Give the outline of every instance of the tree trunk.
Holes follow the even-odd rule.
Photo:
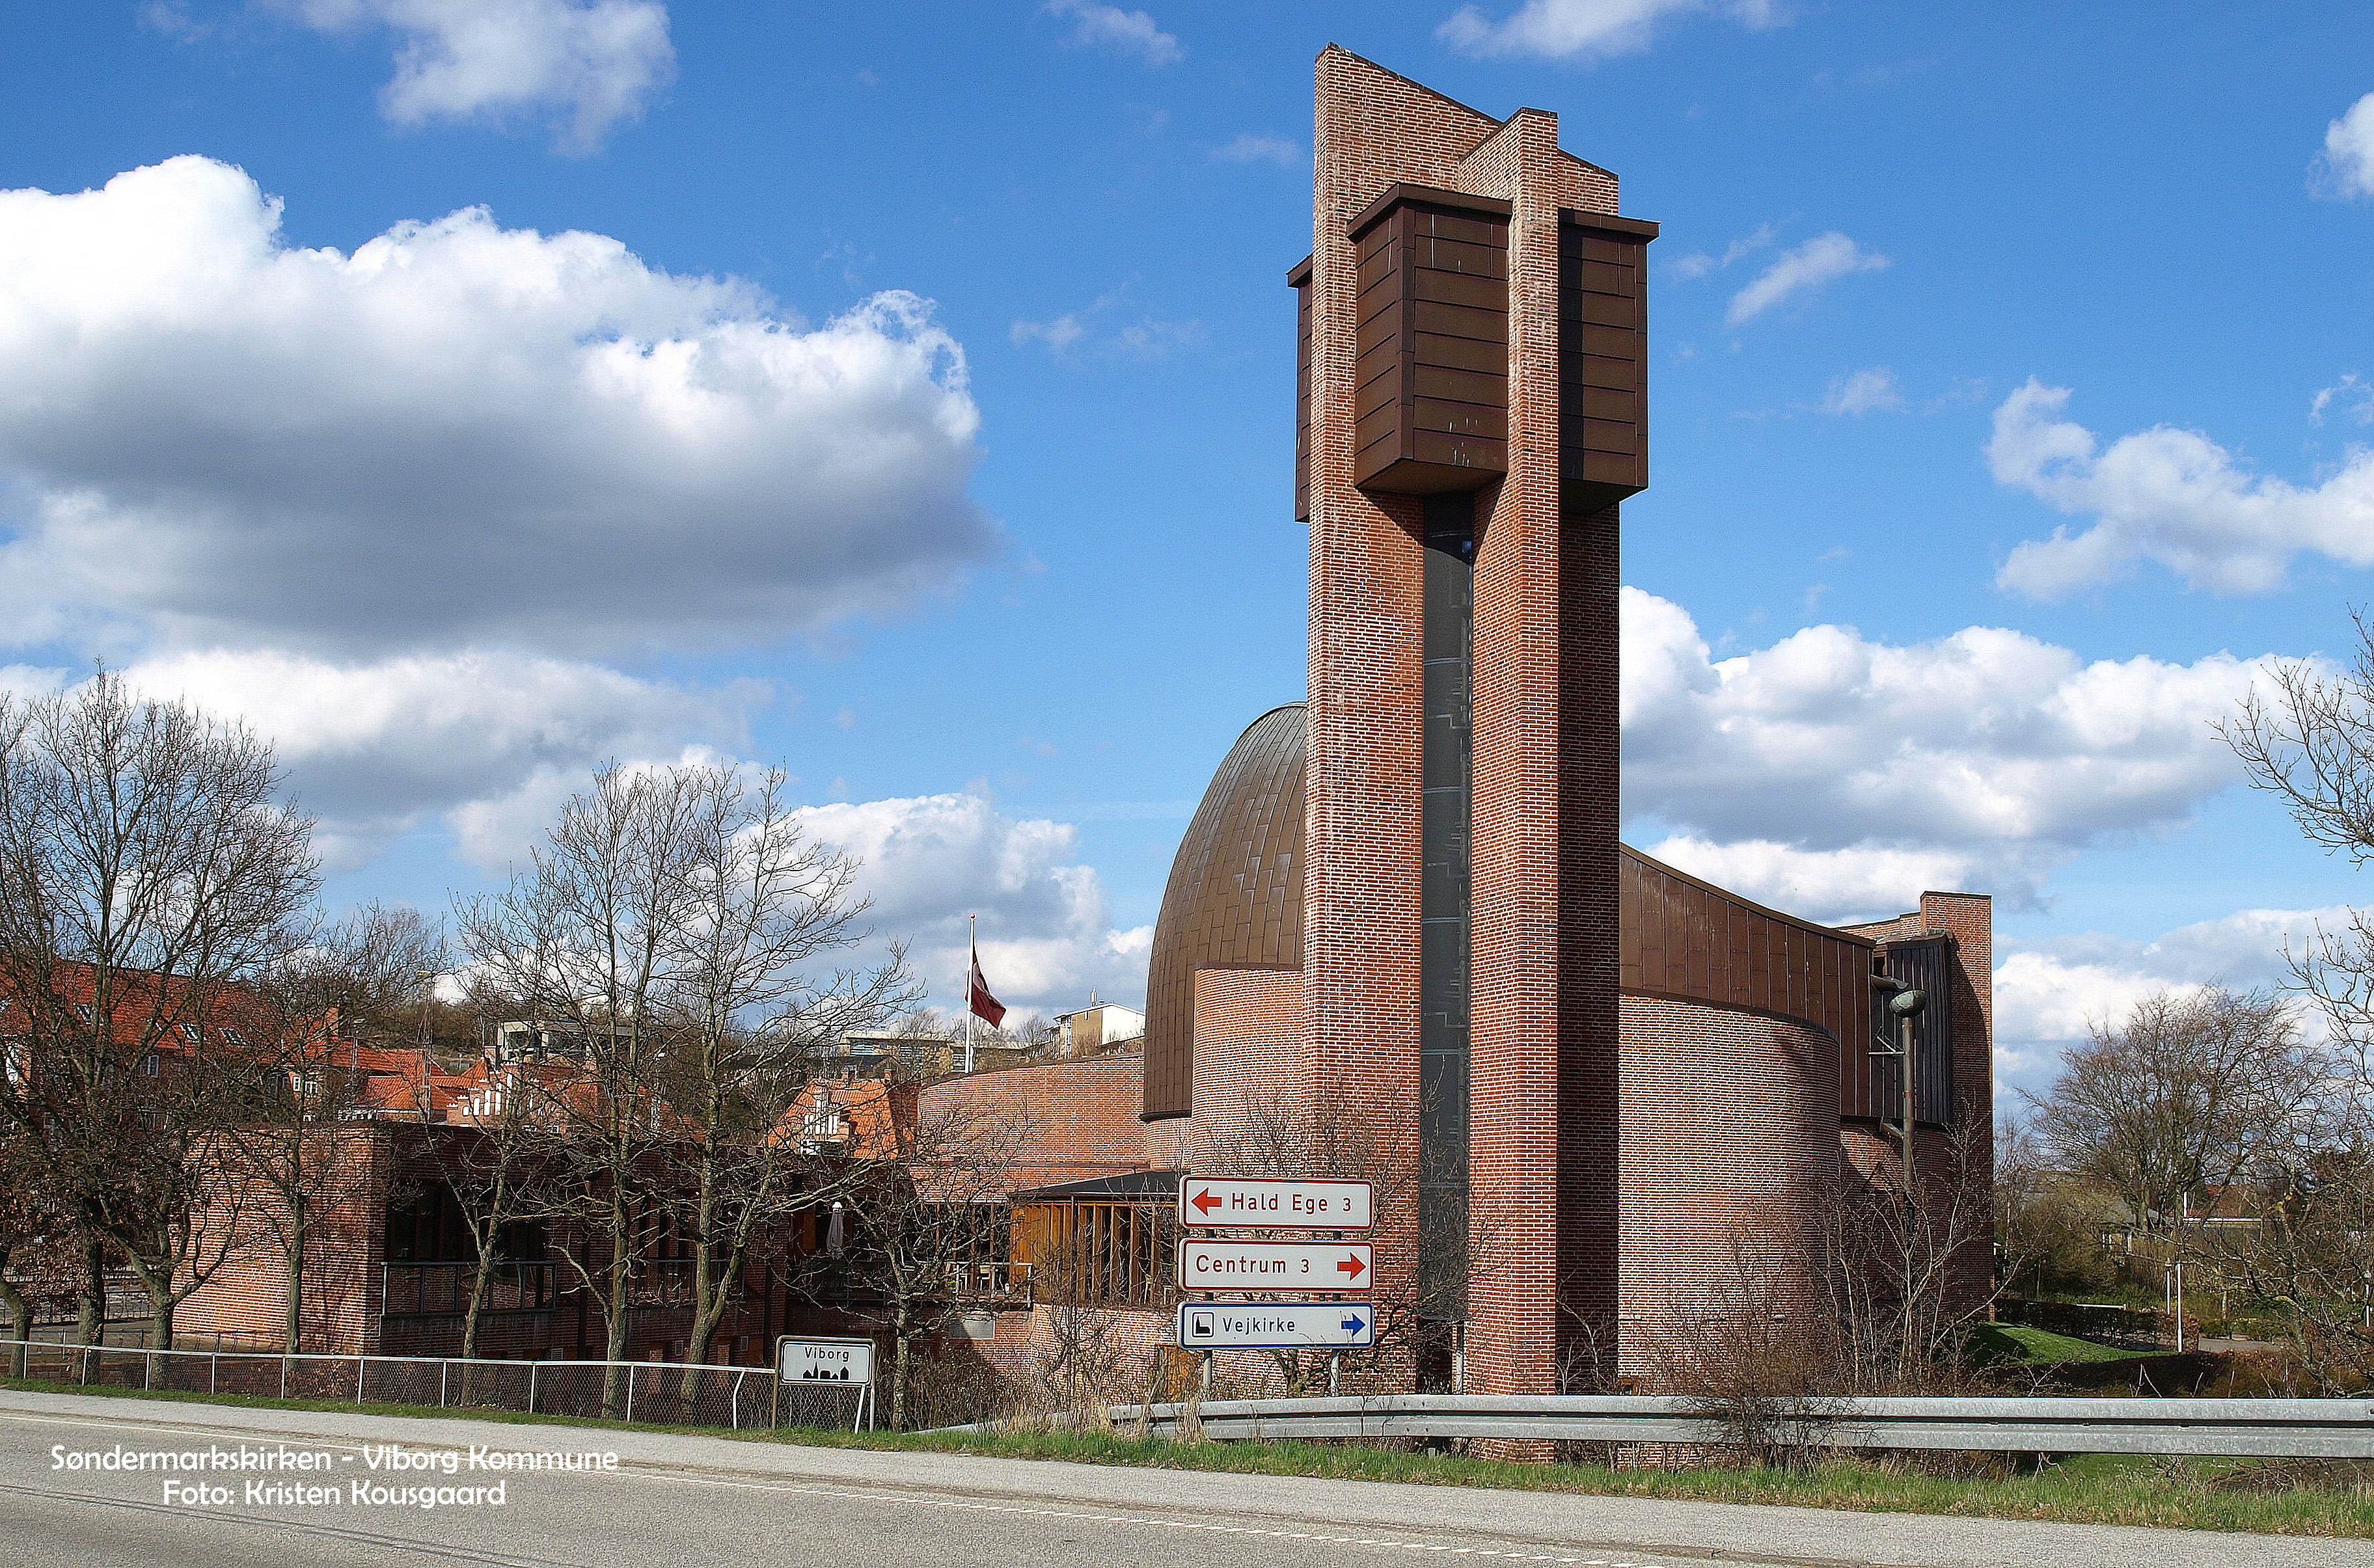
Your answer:
[[[175,1303],[170,1293],[170,1284],[163,1293],[151,1288],[152,1309],[148,1349],[152,1352],[170,1352],[172,1346]],[[149,1382],[152,1387],[164,1375],[170,1363],[161,1356],[152,1353],[149,1357]]]
[[[626,1360],[631,1295],[628,1259],[621,1254],[615,1254],[609,1271],[609,1308],[605,1328],[605,1369],[603,1396],[603,1415],[608,1419],[623,1419],[625,1375],[618,1363]]]
[[[95,1237],[85,1239],[83,1246],[84,1277],[77,1305],[76,1342],[88,1347],[99,1343],[104,1334],[106,1305],[106,1283],[103,1244]]]
[[[482,1252],[473,1271],[465,1308],[460,1355],[465,1361],[476,1359],[476,1342],[481,1313],[486,1293],[488,1273],[491,1266],[487,1257]]]
[[[0,1299],[8,1306],[13,1329],[9,1375],[21,1378],[27,1375],[28,1359],[27,1344],[30,1337],[33,1311],[31,1300],[11,1283],[0,1278]]]
[[[302,1271],[305,1249],[305,1232],[300,1223],[292,1233],[286,1253],[288,1274],[285,1305],[285,1353],[292,1357],[301,1351],[301,1325]]]
[[[891,1418],[894,1431],[905,1431],[911,1340],[908,1313],[902,1309],[894,1316],[894,1355]]]
[[[710,1248],[704,1245],[697,1247],[694,1260],[695,1277],[695,1307],[687,1358],[688,1366],[682,1376],[681,1397],[688,1414],[696,1397],[700,1374],[696,1367],[708,1362],[715,1331],[722,1318],[729,1294],[726,1280],[712,1279]],[[729,1263],[725,1273],[729,1281],[733,1270]]]

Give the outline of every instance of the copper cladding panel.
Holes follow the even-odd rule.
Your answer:
[[[1200,967],[1299,969],[1301,962],[1305,726],[1302,704],[1274,708],[1243,732],[1216,770],[1177,853],[1158,918],[1149,963],[1143,1118],[1155,1120],[1191,1115],[1194,1059],[1194,972]]]
[[[1569,503],[1592,509],[1622,500],[1648,484],[1645,339],[1646,282],[1645,249],[1656,226],[1602,215],[1563,212],[1559,230],[1560,404],[1561,473]]]
[[[1870,1029],[1871,941],[1781,915],[1682,873],[1625,846],[1619,849],[1621,988],[1628,993],[1692,1001],[1792,1019],[1826,1030],[1847,1052],[1860,1051]]]
[[[1477,489],[1507,473],[1508,203],[1416,186],[1395,185],[1351,224],[1358,256],[1354,484],[1372,492],[1419,495]]]

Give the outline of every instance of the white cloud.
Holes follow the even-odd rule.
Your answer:
[[[1309,160],[1300,144],[1291,139],[1240,132],[1231,142],[1212,148],[1210,156],[1214,160],[1239,163],[1269,162],[1289,169],[1307,167]]]
[[[2342,117],[2330,123],[2317,172],[2338,197],[2374,196],[2374,92],[2360,98]]]
[[[1773,0],[1527,0],[1520,10],[1500,21],[1490,20],[1475,5],[1463,6],[1438,28],[1436,37],[1451,47],[1474,55],[1488,57],[1517,56],[1565,59],[1619,54],[1648,48],[1657,23],[1669,17],[1705,12],[1726,16],[1754,29],[1776,26],[1785,18]]]
[[[1823,919],[1875,918],[1913,906],[1922,890],[1964,890],[1987,878],[1990,870],[1977,855],[1945,848],[1862,844],[1815,851],[1764,838],[1722,843],[1686,834],[1667,837],[1648,849],[1654,858],[1730,890],[1792,914]]]
[[[1152,928],[1114,929],[1100,878],[1092,867],[1074,863],[1077,831],[1066,823],[1006,818],[981,795],[951,794],[817,806],[800,813],[808,832],[863,860],[860,883],[875,902],[866,918],[881,939],[913,938],[911,962],[939,998],[960,993],[969,914],[979,914],[981,962],[993,989],[1009,1006],[1061,1007],[1081,1003],[1092,987],[1120,1000],[1142,996]]]
[[[2124,437],[2102,450],[2091,430],[2055,416],[2065,408],[2071,392],[2030,380],[1996,409],[1987,456],[1996,480],[2028,491],[2063,511],[2094,517],[2093,526],[2073,535],[2064,524],[2048,540],[2024,542],[2013,550],[1997,575],[2000,586],[2043,600],[2119,576],[2136,560],[2157,560],[2192,586],[2224,593],[2262,592],[2279,586],[2294,554],[2314,551],[2348,566],[2374,566],[2374,451],[2354,451],[2333,475],[2311,489],[2244,471],[2227,450],[2198,432],[2163,426]]]
[[[661,0],[277,0],[277,6],[313,29],[346,34],[378,26],[394,33],[396,75],[381,92],[382,112],[393,123],[412,127],[438,121],[506,121],[531,115],[553,118],[558,145],[566,151],[592,150],[614,126],[639,119],[649,98],[676,76],[667,11]]]
[[[859,614],[903,609],[993,548],[995,531],[965,493],[979,449],[962,350],[912,295],[887,292],[814,329],[778,318],[748,285],[658,272],[608,237],[500,229],[482,208],[395,228],[348,254],[286,244],[278,207],[239,169],[191,156],[118,176],[96,193],[0,192],[0,461],[26,500],[0,555],[0,620],[20,642],[71,636],[182,647],[283,645],[347,656],[493,642],[567,653],[780,638]]]
[[[321,846],[338,870],[359,864],[394,837],[449,813],[464,860],[493,871],[521,853],[528,836],[601,762],[674,752],[689,734],[733,744],[770,692],[756,680],[703,691],[637,678],[595,665],[493,651],[400,658],[368,664],[336,664],[285,653],[208,651],[136,662],[123,673],[135,690],[161,699],[183,698],[212,713],[239,720],[271,742],[297,795],[322,822]],[[517,824],[523,800],[541,802],[531,824]]]
[[[1820,408],[1825,414],[1856,415],[1870,412],[1899,409],[1904,406],[1900,389],[1892,369],[1878,367],[1859,370],[1831,382]]]
[[[1815,292],[1839,278],[1859,273],[1884,270],[1893,263],[1888,257],[1862,250],[1852,239],[1830,230],[1782,253],[1769,268],[1733,298],[1726,314],[1727,325],[1737,326],[1788,300]]]
[[[1753,898],[1817,919],[1867,918],[1908,909],[1923,888],[1956,887],[2026,903],[2052,868],[2108,836],[2176,830],[2197,802],[2238,779],[2239,767],[2209,723],[2230,711],[2260,667],[2221,653],[2181,666],[2146,658],[2086,663],[2071,651],[2013,631],[1975,626],[1930,643],[1887,646],[1836,625],[1807,628],[1768,649],[1717,661],[1687,613],[1663,600],[1632,589],[1623,591],[1622,709],[1626,811],[1672,835],[1649,850]]]
[[[1017,345],[1026,345],[1033,342],[1044,343],[1052,351],[1060,354],[1073,346],[1085,335],[1087,329],[1076,313],[1066,312],[1047,322],[1016,321],[1009,329],[1009,339]]]
[[[1170,321],[1146,312],[1114,325],[1130,291],[1125,285],[1101,296],[1085,309],[1063,313],[1048,321],[1016,320],[1009,328],[1009,340],[1018,347],[1041,343],[1057,357],[1070,357],[1075,348],[1093,357],[1148,360],[1165,357],[1174,352],[1203,346],[1209,337],[1200,320]]]
[[[1075,47],[1089,47],[1134,57],[1154,67],[1175,63],[1185,53],[1176,36],[1161,30],[1149,14],[1142,10],[1129,11],[1093,0],[1046,0],[1045,12],[1072,20],[1075,26],[1067,42]]]
[[[2347,372],[2334,384],[2320,389],[2311,401],[2309,417],[2311,424],[2321,425],[2327,413],[2338,404],[2340,412],[2356,424],[2374,423],[2374,386],[2364,382],[2356,372]]]
[[[2319,926],[2346,929],[2350,911],[2340,907],[2308,910],[2251,909],[2177,929],[2149,942],[2089,932],[2028,944],[2011,942],[1995,971],[1996,1060],[1999,1076],[2038,1089],[2051,1079],[2062,1049],[2085,1038],[2096,1023],[2117,1023],[2143,998],[2163,989],[2187,994],[2217,985],[2239,989],[2280,986],[2288,979],[2285,952],[2301,950]]]

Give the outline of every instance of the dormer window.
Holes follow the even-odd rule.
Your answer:
[[[247,1046],[247,1041],[240,1030],[229,1026],[220,1026],[218,1033],[223,1041],[235,1048],[244,1049]]]
[[[95,1021],[95,1013],[92,1004],[78,1002],[73,1004],[75,1012],[81,1022],[88,1024]]]
[[[175,1026],[183,1038],[192,1044],[203,1044],[201,1028],[194,1023],[182,1022]]]

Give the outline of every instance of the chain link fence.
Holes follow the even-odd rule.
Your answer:
[[[252,1351],[149,1351],[136,1348],[11,1341],[0,1346],[0,1367],[17,1377],[75,1385],[514,1411],[661,1424],[761,1429],[785,1425],[851,1425],[857,1413],[852,1390],[793,1387],[779,1393],[775,1371],[763,1367],[641,1362],[517,1361],[281,1353]]]

